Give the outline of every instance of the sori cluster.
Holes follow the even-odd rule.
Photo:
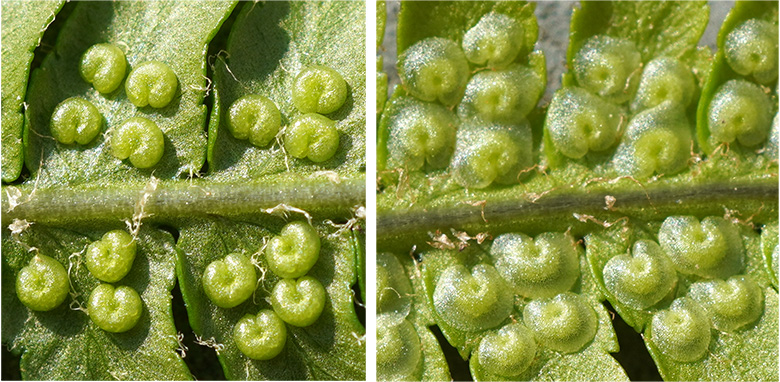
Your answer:
[[[292,92],[292,101],[296,108],[303,114],[297,117],[282,131],[285,151],[294,158],[307,158],[314,162],[323,162],[333,158],[339,147],[339,134],[335,121],[323,115],[336,112],[344,105],[348,94],[347,84],[341,75],[333,69],[322,65],[314,65],[304,69],[295,77]],[[227,126],[234,138],[241,140],[248,140],[253,145],[259,147],[268,146],[280,133],[282,118],[280,111],[272,100],[262,95],[250,94],[237,99],[229,108]]]
[[[90,244],[86,249],[85,262],[90,274],[102,282],[90,292],[87,302],[86,312],[94,324],[108,332],[119,333],[128,331],[137,325],[143,311],[143,302],[139,295],[132,287],[124,285],[114,286],[130,272],[137,253],[137,243],[133,236],[122,230],[115,230],[105,233],[101,239]],[[69,275],[61,263],[52,257],[37,253],[27,265],[18,272],[16,283],[16,292],[19,299],[25,306],[35,311],[50,311],[60,306],[70,293]]]
[[[490,12],[462,36],[460,43],[441,37],[425,38],[408,47],[399,58],[398,70],[405,94],[394,98],[383,117],[388,125],[386,168],[429,171],[448,168],[457,185],[472,188],[483,188],[495,183],[505,184],[517,182],[521,172],[532,164],[532,132],[527,116],[535,107],[545,87],[546,77],[545,59],[541,52],[531,50],[535,41],[535,34],[521,21],[502,13]]]
[[[308,158],[315,162],[323,162],[333,157],[339,146],[339,134],[334,121],[323,115],[335,112],[344,104],[348,94],[347,84],[340,74],[331,68],[316,65],[306,68],[299,73],[295,79],[292,94],[293,103],[304,114],[296,118],[284,131],[284,146],[287,153],[296,158]],[[102,43],[90,47],[82,57],[79,70],[83,79],[94,87],[102,96],[114,98],[123,81],[126,97],[138,108],[162,109],[168,106],[177,95],[178,83],[177,76],[167,64],[157,61],[144,62],[134,68],[127,74],[128,65],[124,52],[114,44]],[[149,168],[155,166],[163,156],[165,145],[164,133],[155,122],[145,117],[140,116],[127,119],[118,126],[108,129],[109,141],[112,155],[121,160],[128,159],[132,165],[138,168]],[[260,147],[266,146],[279,134],[282,120],[279,110],[269,98],[253,93],[237,99],[229,109],[227,127],[236,139],[248,140],[254,145]],[[90,145],[104,128],[104,117],[92,102],[80,97],[70,97],[56,106],[51,118],[50,129],[52,135],[59,143],[67,145]]]
[[[721,217],[707,217],[700,220],[692,216],[670,216],[664,220],[657,232],[657,240],[648,238],[635,240],[626,253],[614,255],[605,261],[596,254],[587,253],[597,268],[603,264],[601,269],[594,269],[595,274],[602,279],[606,297],[619,308],[637,330],[648,329],[649,339],[663,355],[679,362],[694,362],[706,357],[713,338],[712,330],[728,333],[750,328],[764,314],[764,284],[747,274],[747,251],[739,226]],[[772,253],[777,251],[777,245],[766,242],[768,237],[776,233],[776,229],[767,226],[762,235],[762,246],[766,246],[766,267],[776,284],[772,263]]]
[[[520,20],[494,11],[485,15],[463,35],[461,43],[439,37],[425,38],[405,49],[399,58],[398,70],[403,88],[391,101],[381,123],[386,126],[386,169],[432,172],[442,169],[461,187],[481,189],[494,184],[517,184],[535,164],[535,153],[541,153],[538,163],[546,167],[563,167],[570,163],[583,164],[599,172],[642,179],[678,173],[688,167],[699,148],[709,155],[718,147],[738,146],[761,153],[771,161],[777,154],[776,97],[769,86],[777,80],[777,25],[760,19],[747,20],[729,33],[720,52],[734,73],[733,78],[711,78],[696,51],[668,54],[658,53],[627,38],[608,34],[597,34],[573,43],[570,70],[563,78],[563,87],[555,92],[544,119],[541,137],[534,138],[528,121],[545,87],[546,78],[543,52],[531,51],[533,45]],[[706,102],[697,102],[702,97],[708,97],[714,93]]]
[[[82,78],[104,97],[116,97],[123,80],[125,94],[132,104],[139,108],[150,107],[154,109],[166,108],[177,96],[178,82],[177,76],[167,64],[159,61],[150,61],[139,64],[127,74],[128,65],[124,52],[114,44],[101,43],[92,46],[83,54],[79,69]],[[148,118],[139,116],[127,119],[117,126],[109,129],[110,133],[109,140],[112,155],[120,160],[128,159],[132,165],[138,168],[149,168],[155,166],[163,156],[165,145],[164,134],[155,122]],[[88,145],[94,141],[97,135],[103,131],[104,119],[97,107],[91,101],[78,97],[72,97],[63,101],[55,107],[50,124],[50,130],[53,137],[62,144],[69,145],[76,143],[80,145]]]
[[[292,222],[283,227],[279,235],[270,239],[263,251],[268,269],[279,278],[269,296],[269,301],[272,309],[262,309],[255,315],[247,314],[236,323],[233,330],[233,340],[241,352],[251,359],[266,360],[274,358],[283,351],[287,338],[287,324],[299,327],[309,326],[317,320],[323,311],[327,295],[324,287],[316,278],[307,275],[319,258],[320,250],[320,237],[314,228],[305,222]],[[202,276],[203,291],[212,303],[220,308],[229,309],[241,305],[257,293],[259,284],[262,280],[258,279],[257,270],[260,266],[259,260],[241,253],[231,253],[222,259],[211,262],[206,268]]]
[[[752,18],[729,33],[725,46],[717,55],[725,55],[730,67],[744,76],[716,84],[717,76],[707,76],[709,69],[696,68],[696,53],[658,54],[644,46],[638,46],[631,39],[603,34],[591,36],[584,41],[571,59],[572,72],[564,77],[564,87],[554,94],[544,126],[545,153],[553,166],[569,162],[598,163],[604,162],[618,174],[643,179],[656,175],[678,173],[691,165],[694,153],[700,148],[709,155],[717,148],[733,145],[763,152],[769,160],[776,158],[776,136],[768,140],[776,107],[772,103],[771,89],[761,87],[777,79],[777,26],[771,23]],[[702,97],[706,97],[711,89],[715,91],[711,102],[697,102]]]
[[[434,319],[450,343],[456,346],[465,358],[470,354],[470,368],[477,378],[488,380],[524,378],[542,353],[551,352],[565,354],[578,352],[592,343],[600,327],[600,315],[606,314],[598,301],[581,291],[580,281],[581,277],[580,261],[585,251],[568,233],[550,232],[533,237],[520,233],[509,233],[497,236],[487,250],[479,246],[461,251],[436,250],[423,254],[426,260],[422,264],[422,287],[425,291],[426,305],[432,307]],[[394,254],[380,254],[377,259],[377,280],[378,376],[392,380],[407,380],[419,377],[421,371],[420,340],[411,322],[410,309],[412,292],[409,279]]]

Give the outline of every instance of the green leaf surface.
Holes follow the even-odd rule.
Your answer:
[[[377,57],[376,82],[377,86],[376,93],[376,105],[377,121],[381,115],[381,114],[384,109],[385,104],[387,100],[388,82],[388,77],[386,73],[382,70],[383,62],[383,58],[381,57]]]
[[[475,1],[467,2],[427,1],[423,2],[413,1],[401,2],[401,10],[398,17],[397,54],[403,53],[408,47],[425,38],[434,36],[448,38],[460,44],[463,38],[464,32],[475,25],[483,15],[491,11],[511,15],[521,22],[525,31],[524,42],[524,49],[520,52],[521,56],[526,55],[532,50],[538,36],[538,27],[536,19],[533,14],[535,5],[524,1],[500,2]]]
[[[176,350],[179,346],[172,316],[170,292],[175,284],[176,252],[172,236],[164,231],[148,228],[141,229],[137,238],[137,253],[131,272],[116,284],[129,286],[138,292],[143,302],[143,312],[139,321],[133,329],[123,333],[108,333],[97,327],[79,307],[85,308],[87,295],[102,282],[91,275],[85,264],[84,257],[87,245],[101,238],[104,231],[76,231],[33,224],[19,234],[11,234],[8,229],[3,229],[2,246],[2,309],[3,315],[2,340],[15,353],[21,352],[21,372],[24,379],[61,380],[180,380],[193,378]],[[62,305],[48,312],[34,312],[23,306],[13,291],[18,271],[26,265],[37,252],[58,260],[69,272],[71,294]],[[124,228],[118,224],[113,228]]]
[[[365,144],[365,50],[365,4],[360,2],[337,1],[333,2],[274,2],[246,4],[232,27],[225,52],[221,53],[215,64],[215,104],[209,124],[209,145],[208,152],[209,172],[218,180],[256,178],[292,171],[306,175],[324,171],[335,172],[342,177],[354,176],[364,170]],[[308,159],[296,159],[286,154],[282,149],[281,141],[272,142],[268,147],[256,147],[248,142],[235,139],[227,129],[226,118],[229,107],[237,99],[248,94],[261,94],[271,99],[282,113],[282,130],[302,113],[296,109],[291,100],[293,81],[300,71],[311,65],[324,65],[334,69],[341,74],[347,83],[348,94],[344,106],[326,117],[336,121],[340,140],[339,148],[333,158],[321,163],[315,163]]]
[[[707,381],[740,380],[748,381],[755,380],[778,380],[778,308],[778,294],[773,288],[764,288],[765,312],[756,324],[747,329],[732,333],[719,332],[713,329],[713,333],[709,348],[705,357],[699,361],[686,363],[670,359],[658,350],[652,340],[646,340],[647,348],[655,360],[662,377],[666,380],[694,380]],[[652,334],[645,331],[645,338]]]
[[[288,335],[285,347],[281,354],[267,362],[248,359],[236,346],[232,336],[234,324],[246,314],[255,314],[262,309],[270,309],[269,295],[279,278],[269,270],[262,251],[268,239],[280,232],[285,222],[277,218],[269,218],[256,223],[234,222],[222,219],[194,221],[183,226],[178,244],[179,252],[178,277],[193,329],[204,340],[216,343],[219,358],[228,379],[263,380],[267,379],[286,380],[312,379],[317,380],[331,380],[335,379],[358,380],[365,378],[365,330],[358,320],[354,310],[352,288],[357,279],[356,258],[349,231],[322,224],[315,225],[322,241],[319,260],[308,274],[322,283],[328,295],[323,313],[311,326],[299,327],[287,325]],[[252,298],[234,308],[228,309],[219,308],[206,297],[201,282],[203,272],[209,263],[235,252],[251,256],[258,269],[259,285]]]
[[[356,266],[358,285],[360,289],[360,301],[364,309],[367,301],[366,292],[367,294],[366,283],[367,276],[366,269],[366,243],[365,232],[366,228],[365,225],[358,224],[354,226],[351,232],[351,243],[353,247],[353,250],[356,255]]]
[[[388,76],[383,70],[383,58],[380,54],[381,47],[384,37],[387,14],[387,7],[385,1],[379,1],[376,3],[377,11],[376,19],[377,33],[377,54],[376,77],[376,109],[377,121],[379,118],[384,108],[384,105],[387,99],[388,83]]]
[[[411,322],[419,338],[421,350],[420,364],[417,369],[420,381],[440,381],[452,379],[447,362],[437,339],[429,327],[436,324],[424,293],[420,293],[422,289],[421,267],[411,256],[403,256],[389,255],[397,258],[403,270],[404,275],[396,275],[392,277],[409,278],[412,288],[407,296],[400,291],[394,289],[391,293],[398,294],[399,300],[409,300],[408,311],[396,312],[382,312],[379,302],[380,295],[386,291],[377,290],[377,323],[380,323],[379,316],[385,313],[407,315],[403,317]]]
[[[54,49],[56,54],[49,54],[31,76],[25,127],[26,163],[32,174],[38,176],[39,186],[93,183],[106,184],[113,181],[145,179],[152,173],[159,178],[170,179],[194,174],[200,170],[205,160],[206,146],[205,130],[206,108],[203,102],[207,90],[206,65],[207,45],[234,6],[234,2],[162,2],[85,2],[77,4],[60,32]],[[102,95],[80,77],[79,68],[81,55],[92,45],[106,42],[114,44],[124,49],[130,69],[144,62],[155,60],[167,63],[178,77],[178,89],[173,101],[164,108],[156,109],[149,106],[138,108],[129,101],[122,85],[111,94]],[[149,169],[136,169],[127,161],[120,161],[111,155],[109,143],[110,131],[129,118],[139,116],[150,119],[159,126],[165,137],[165,150],[159,164]],[[63,145],[51,138],[49,123],[54,106],[72,96],[81,97],[93,103],[104,117],[105,133],[86,146]]]
[[[485,334],[508,322],[521,321],[523,308],[529,301],[515,295],[513,313],[496,327],[472,333],[450,325],[440,317],[433,303],[434,288],[442,271],[452,264],[473,265],[492,261],[487,254],[492,238],[507,232],[522,232],[533,236],[546,232],[567,232],[581,241],[588,254],[580,256],[582,277],[572,291],[588,297],[599,318],[599,334],[594,342],[574,354],[564,355],[540,347],[530,369],[512,380],[548,380],[627,379],[626,373],[608,353],[618,351],[616,334],[602,302],[608,300],[621,317],[641,334],[654,309],[668,306],[675,296],[684,295],[695,278],[682,277],[677,291],[646,312],[618,303],[605,287],[601,270],[611,257],[629,252],[629,246],[639,239],[655,240],[662,221],[671,215],[722,216],[743,226],[740,232],[751,255],[744,271],[766,288],[766,310],[759,324],[740,332],[713,334],[710,351],[702,363],[679,364],[662,358],[650,340],[645,342],[665,380],[775,380],[777,351],[775,291],[771,286],[772,256],[776,240],[777,198],[777,161],[762,154],[761,149],[708,151],[694,142],[684,169],[644,178],[625,176],[613,159],[619,144],[580,159],[562,158],[541,128],[548,113],[543,106],[528,115],[533,134],[533,165],[518,176],[518,184],[471,189],[458,185],[451,176],[452,168],[419,171],[385,168],[391,116],[401,111],[403,97],[409,97],[402,84],[385,105],[379,125],[377,212],[378,250],[417,254],[417,274],[409,273],[417,295],[427,296],[427,308],[413,308],[439,327],[447,341],[457,349],[463,359],[475,359],[476,350]],[[695,86],[690,106],[683,111],[693,134],[700,97],[717,73],[709,47],[696,47],[709,19],[709,4],[700,2],[584,2],[572,12],[567,59],[570,72],[564,75],[563,86],[578,86],[572,71],[573,57],[590,37],[601,34],[629,39],[638,47],[642,69],[649,61],[664,56],[677,58],[691,69]],[[399,54],[425,37],[438,36],[458,41],[480,16],[481,3],[401,2],[397,46]],[[480,381],[505,379],[488,373],[476,362],[470,362],[471,376]],[[617,105],[625,114],[619,137],[627,136],[625,129],[632,116],[628,103]],[[776,7],[776,3],[758,5],[751,3],[752,7]],[[636,349],[630,348],[622,359],[633,356]],[[630,376],[634,365],[623,363]],[[748,350],[743,354],[735,354],[741,346]],[[602,328],[610,334],[603,338]],[[651,338],[645,330],[643,338]]]
[[[599,34],[605,34],[628,39],[634,42],[642,55],[642,61],[646,62],[653,58],[662,56],[679,57],[694,49],[705,29],[709,18],[709,6],[703,1],[654,2],[650,1],[626,2],[582,2],[580,8],[575,8],[572,14],[567,62],[572,66],[574,56],[589,37]]]
[[[465,32],[477,24],[482,16],[492,11],[508,15],[519,21],[524,31],[524,44],[516,61],[531,68],[546,84],[546,65],[544,53],[540,51],[533,51],[538,35],[538,25],[534,14],[535,4],[522,1],[504,2],[483,2],[479,1],[459,2],[435,1],[404,1],[401,5],[398,21],[396,49],[399,56],[409,47],[420,40],[431,37],[443,37],[456,42],[459,47]],[[377,153],[378,171],[395,170],[386,168],[387,164],[390,116],[398,113],[399,107],[395,104],[407,94],[403,84],[395,87],[393,93],[383,108],[382,117],[378,123],[377,144]],[[387,183],[404,183],[391,175],[384,174],[382,188]],[[534,120],[533,114],[530,118],[534,129],[534,138],[539,139],[542,132],[535,129],[540,121]],[[437,183],[448,178],[447,173],[433,172],[439,179],[434,179]],[[434,188],[439,188],[442,184],[434,184]],[[380,84],[378,77],[378,87],[385,86]],[[427,185],[422,190],[428,189]],[[402,188],[402,184],[398,188]]]
[[[539,345],[533,363],[520,375],[509,378],[489,373],[474,362],[470,362],[471,373],[475,380],[531,380],[535,381],[572,380],[628,380],[624,370],[608,353],[620,350],[609,314],[605,308],[599,301],[599,293],[589,272],[584,254],[580,253],[581,276],[571,290],[585,297],[597,315],[598,327],[594,339],[577,352],[567,354],[554,351]],[[494,263],[486,249],[475,244],[459,252],[441,250],[423,254],[424,260],[422,268],[423,284],[415,293],[426,296],[428,309],[450,344],[457,348],[464,360],[473,358],[473,353],[483,337],[489,330],[473,332],[460,330],[449,325],[437,314],[433,304],[433,294],[440,272],[453,264],[465,264],[468,268],[474,263]],[[513,313],[499,326],[512,322],[523,322],[523,308],[532,300],[515,295]]]
[[[429,328],[416,321],[413,324],[420,339],[422,354],[423,369],[420,381],[443,381],[453,379],[450,375],[449,368],[438,341]]]
[[[23,164],[23,155],[22,134],[24,122],[23,105],[25,99],[30,68],[33,57],[33,51],[39,44],[43,34],[63,5],[65,1],[55,1],[39,2],[19,0],[10,0],[2,3],[2,64],[3,70],[2,93],[2,181],[9,182],[16,180],[20,174]]]
[[[714,144],[709,140],[710,134],[708,114],[710,104],[719,87],[726,82],[733,79],[746,79],[750,81],[750,78],[740,75],[733,70],[726,61],[724,54],[724,46],[726,38],[731,31],[749,19],[756,18],[778,25],[778,2],[737,1],[735,7],[730,11],[719,30],[717,42],[718,50],[712,64],[712,73],[708,78],[702,89],[702,93],[697,112],[697,135],[698,143],[706,153],[711,153],[715,149]],[[773,101],[774,112],[777,112],[777,79],[771,84],[762,87],[765,92],[770,95]],[[740,146],[735,144],[735,149],[739,150]]]
[[[601,380],[620,381],[625,381],[629,380],[621,366],[606,352],[589,347],[579,353],[566,355],[558,354],[551,355],[547,353],[540,358],[549,357],[543,367],[537,370],[535,375],[527,380],[540,381],[597,381]],[[600,325],[611,324],[606,310],[600,305],[599,317],[602,321]]]
[[[199,346],[215,346],[227,377],[253,379],[342,379],[365,379],[365,331],[354,310],[358,293],[365,293],[365,277],[358,273],[365,273],[365,236],[361,213],[364,197],[365,115],[364,4],[358,2],[308,3],[286,2],[246,3],[231,14],[236,2],[230,1],[164,2],[85,2],[76,4],[59,32],[55,49],[32,75],[25,136],[32,177],[19,185],[3,186],[3,343],[22,354],[22,376],[31,379],[163,379],[192,379],[177,350],[184,354],[182,338],[192,333],[177,333],[171,315],[171,294],[177,275]],[[248,84],[218,80],[219,72],[209,79],[206,64],[217,61],[226,76],[231,69],[255,79],[264,78],[269,67],[278,74],[269,83],[279,80],[277,95],[287,102],[282,108],[285,118],[293,115],[289,86],[297,73],[285,70],[312,64],[341,65],[350,90],[346,106],[329,117],[337,119],[341,133],[341,150],[331,162],[317,165],[290,158],[291,168],[280,151],[265,168],[249,156],[239,166],[217,169],[212,161],[204,179],[197,179],[210,152],[208,134],[216,139],[217,130],[206,131],[208,91],[217,92],[211,118],[220,122],[219,89],[241,89]],[[289,338],[283,354],[269,361],[248,361],[231,340],[239,308],[256,315],[259,306],[268,307],[267,299],[276,279],[260,259],[265,278],[257,294],[257,306],[250,302],[221,313],[203,294],[199,281],[207,262],[227,254],[217,251],[201,252],[211,244],[221,250],[231,242],[236,249],[258,251],[284,224],[272,214],[293,212],[315,217],[324,243],[318,264],[309,272],[323,284],[328,294],[324,313],[311,327],[288,327]],[[49,313],[29,313],[13,292],[16,272],[30,259],[27,245],[58,252],[52,255],[67,267],[70,258],[81,304],[97,282],[87,271],[71,254],[84,251],[89,242],[99,239],[107,228],[120,228],[126,225],[141,228],[138,246],[142,249],[130,274],[117,284],[133,286],[141,294],[146,310],[137,327],[126,333],[107,335],[95,327],[87,316],[64,305]],[[156,59],[169,65],[179,79],[173,103],[161,109],[133,106],[122,87],[110,94],[99,94],[79,76],[80,55],[94,43],[112,42],[125,52],[130,69],[143,62]],[[112,157],[109,140],[113,129],[127,118],[141,115],[154,121],[164,132],[166,149],[160,164],[142,171]],[[106,132],[84,147],[58,144],[50,135],[48,124],[54,106],[71,95],[88,99],[103,114]],[[207,59],[207,51],[220,52],[229,27],[222,28],[219,38],[211,41],[229,15],[232,28],[227,49],[235,61],[225,66],[225,50]],[[20,245],[9,230],[22,231]]]
[[[777,253],[780,252],[778,246],[778,242],[780,238],[778,238],[778,225],[776,222],[773,224],[768,224],[762,227],[761,242],[761,250],[763,254],[765,268],[776,291],[778,287],[778,258]]]
[[[640,53],[642,63],[647,64],[650,60],[660,57],[670,57],[677,58],[691,68],[698,86],[702,86],[709,73],[712,63],[710,50],[705,47],[696,47],[707,25],[709,18],[709,6],[704,1],[666,2],[645,1],[625,2],[590,1],[581,3],[579,8],[574,8],[571,19],[568,50],[566,59],[569,68],[573,68],[575,57],[588,39],[594,36],[601,35],[626,39],[634,43]],[[614,173],[608,164],[614,157],[616,146],[601,153],[590,153],[580,160],[574,160],[565,157],[556,150],[546,128],[544,130],[544,152],[549,163],[556,167],[565,167],[573,163],[582,163],[601,172]],[[562,76],[563,87],[580,86],[571,69]],[[696,104],[694,101],[686,110],[689,121],[695,120]],[[634,113],[629,113],[623,125],[634,117]],[[630,96],[630,100],[634,99],[636,88]]]
[[[377,16],[376,24],[376,28],[377,38],[376,45],[379,46],[381,45],[384,38],[385,29],[387,16],[387,6],[385,1],[376,1],[376,18]]]

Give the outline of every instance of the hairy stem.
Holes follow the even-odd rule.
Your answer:
[[[68,224],[109,222],[137,217],[141,214],[155,220],[170,220],[209,215],[236,217],[253,214],[282,205],[300,209],[310,213],[350,217],[356,205],[365,205],[364,178],[343,179],[338,183],[317,179],[266,182],[228,183],[224,184],[194,180],[190,182],[154,181],[149,183],[103,187],[55,187],[40,189],[24,186],[3,188],[2,209],[2,223],[6,225],[17,219],[46,224]],[[277,211],[283,212],[286,207],[277,207]]]
[[[430,234],[440,229],[442,233],[450,234],[449,226],[473,235],[486,232],[494,236],[512,229],[532,233],[564,230],[569,226],[575,235],[622,220],[637,218],[641,220],[662,219],[670,214],[714,215],[721,216],[732,210],[735,218],[757,222],[769,216],[776,216],[778,186],[776,177],[762,180],[738,181],[730,183],[722,182],[709,184],[683,185],[646,190],[584,191],[552,193],[531,202],[520,197],[508,200],[493,201],[489,199],[483,204],[473,206],[462,203],[448,203],[433,207],[378,211],[377,224],[378,242],[391,247],[403,236],[406,251],[410,243],[423,244],[431,239]],[[609,197],[614,198],[615,203],[607,208],[604,201]]]

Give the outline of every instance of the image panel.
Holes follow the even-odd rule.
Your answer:
[[[2,380],[366,380],[365,309],[366,2],[353,1],[280,1],[258,2],[219,1],[99,2],[37,2],[12,0],[2,3],[3,144],[2,227]]]
[[[778,378],[777,241],[778,203],[777,2],[447,2],[387,1],[378,8],[377,83],[377,380],[774,380]]]

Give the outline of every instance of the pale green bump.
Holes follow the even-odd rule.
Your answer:
[[[636,178],[647,178],[655,174],[674,174],[687,168],[691,156],[692,144],[691,126],[681,106],[670,101],[666,101],[660,105],[639,113],[631,119],[625,133],[613,159],[616,169],[621,175],[632,176]]]
[[[460,100],[470,75],[467,59],[459,46],[454,42],[445,38],[433,37],[418,41],[399,56],[398,74],[401,80],[409,94],[422,100],[432,102],[438,101],[445,105],[451,106],[457,104]]]
[[[283,321],[294,326],[303,327],[313,324],[319,317],[323,311],[326,299],[326,292],[320,281],[309,276],[305,276],[296,280],[290,279],[282,279],[273,288],[270,299],[273,309]]]
[[[315,162],[323,162],[333,157],[338,149],[339,145],[339,133],[336,127],[336,122],[324,116],[314,113],[302,115],[295,119],[291,125],[287,127],[284,138],[284,145],[287,153],[296,158],[307,158]]]
[[[284,323],[273,310],[263,309],[255,316],[248,314],[244,315],[236,324],[233,330],[233,339],[236,345],[241,352],[248,357],[255,360],[269,360],[275,357],[281,353],[285,346],[287,335],[287,330]]]
[[[576,159],[583,157],[589,152],[598,152],[606,150],[618,143],[625,115],[620,108],[593,95],[584,89],[576,87],[567,87],[556,91],[549,107],[544,127],[547,131],[556,150],[568,157]]]
[[[76,97],[71,97],[58,104],[55,108],[51,118],[50,127],[50,131],[53,137],[59,142],[63,144],[68,144],[77,143],[83,145],[90,144],[102,129],[103,125],[103,117],[95,106],[89,101]]]
[[[532,301],[524,307],[523,315],[524,323],[533,332],[536,339],[541,345],[558,352],[567,353],[577,352],[594,339],[598,326],[598,321],[595,312],[586,299],[579,295],[568,291],[551,298]]]
[[[744,80],[730,80],[718,88],[709,105],[708,112],[709,129],[713,140],[718,143],[730,143],[736,140],[743,146],[752,147],[765,141],[771,129],[773,108],[769,97],[760,86]]]
[[[469,61],[478,65],[486,65],[492,68],[503,68],[509,65],[516,59],[524,44],[524,29],[521,23],[512,17],[500,13],[490,12],[481,17],[477,24],[466,32],[463,38],[462,46],[465,56]]]
[[[111,93],[119,87],[124,79],[126,74],[127,66],[126,58],[124,53],[118,46],[108,43],[100,43],[92,46],[85,51],[81,58],[79,69],[81,76],[86,82],[91,83],[96,90],[101,93]]]
[[[278,236],[273,237],[268,244],[265,250],[265,254],[268,265],[272,272],[276,275],[283,278],[297,278],[303,276],[312,268],[319,258],[320,246],[320,237],[314,228],[305,222],[297,221],[286,224]]]
[[[376,321],[377,328],[376,349],[377,379],[383,381],[404,381],[419,380],[422,366],[422,351],[419,337],[413,325],[406,319],[398,320],[379,314]]]
[[[725,281],[719,279],[695,283],[691,285],[688,293],[690,297],[698,302],[708,312],[713,325],[716,329],[726,332],[731,332],[745,327],[757,321],[764,312],[764,296],[761,287],[749,276],[744,275],[740,276],[734,276]]]
[[[248,139],[253,145],[260,147],[266,146],[272,141],[279,131],[281,124],[281,115],[279,110],[272,100],[264,96],[255,94],[251,94],[242,97],[235,101],[230,107],[228,114],[228,129],[235,138],[240,140],[244,140]]]
[[[433,295],[433,305],[437,313],[446,324],[461,330],[474,332],[492,328],[502,323],[510,315],[514,301],[514,297],[509,286],[492,265],[478,264],[470,272],[464,265],[451,265],[442,272],[437,279]]]
[[[202,283],[204,291],[208,298],[216,305],[223,308],[232,308],[246,301],[254,292],[257,282],[257,277],[254,265],[248,256],[238,253],[231,253],[223,259],[211,262],[206,268],[202,276]]]
[[[383,314],[387,316],[405,317],[411,312],[412,296],[413,293],[410,281],[397,257],[393,254],[381,252],[377,254],[376,259],[377,263],[376,272],[376,292],[377,314]]]
[[[100,328],[108,332],[117,333],[125,332],[135,327],[143,312],[143,303],[137,292],[132,288],[128,286],[121,286],[115,287],[109,284],[101,284],[90,293],[87,305],[87,309],[90,319]]]
[[[488,333],[480,342],[478,347],[472,355],[470,362],[475,362],[490,374],[505,377],[512,377],[517,376],[526,371],[533,362],[536,354],[536,344],[532,332],[521,323],[515,322],[506,325],[499,330]]]
[[[613,257],[606,263],[603,269],[603,277],[606,289],[616,297],[618,301],[636,309],[646,309],[654,305],[670,294],[675,289],[678,280],[676,271],[673,264],[666,256],[656,242],[648,240],[639,240],[634,243],[631,255],[626,254]]]
[[[578,83],[587,90],[599,95],[612,102],[621,103],[628,101],[635,91],[641,72],[641,57],[634,43],[627,39],[611,37],[606,35],[597,35],[588,39],[577,53],[573,61],[573,70]]]
[[[428,167],[432,169],[442,168],[447,166],[454,151],[458,124],[455,114],[442,105],[419,101],[411,97],[403,97],[395,101],[395,107],[389,117],[388,166],[392,168],[404,168],[410,170],[418,170]]]
[[[30,309],[36,311],[49,311],[59,306],[66,298],[69,292],[69,287],[68,274],[62,265],[55,259],[45,255],[38,254],[30,260],[29,264],[20,270],[17,276],[15,287],[17,296],[22,303]]]
[[[657,348],[666,356],[676,361],[683,362],[693,362],[702,358],[706,353],[711,340],[711,323],[706,313],[699,304],[687,297],[682,297],[674,300],[669,309],[656,312],[651,321],[651,333],[650,338]]]
[[[514,287],[514,292],[520,295],[531,298],[543,298],[552,297],[564,292],[570,290],[580,275],[579,258],[574,242],[570,237],[562,233],[554,232],[547,232],[539,235],[535,238],[519,233],[510,233],[499,235],[494,241],[490,249],[490,255],[494,258],[496,268],[500,275]]]
[[[739,74],[746,76],[752,75],[755,80],[762,84],[768,84],[776,79],[778,75],[778,26],[771,22],[758,19],[750,19],[731,31],[727,36],[725,43],[725,58],[730,67]]]
[[[133,165],[138,168],[147,168],[155,166],[161,159],[164,151],[165,141],[163,133],[156,123],[143,117],[134,117],[125,121],[113,130],[110,140],[112,155],[118,159],[123,160],[128,158]]]
[[[727,221],[721,217],[707,217],[700,221],[695,216],[670,216],[664,220],[658,234],[659,244],[675,265],[677,270],[685,274],[698,276],[704,278],[719,278],[724,279],[741,272],[743,266],[745,251],[738,228],[732,223]]]
[[[137,107],[143,107],[148,105],[154,108],[162,108],[168,105],[175,97],[178,86],[178,79],[172,69],[165,63],[158,61],[149,61],[141,64],[136,67],[128,74],[125,86],[125,91],[129,100]]]
[[[453,178],[456,183],[467,188],[484,188],[494,183],[501,184],[517,184],[522,171],[532,166],[533,161],[531,129],[527,121],[523,120],[520,125],[462,125],[457,134],[457,142],[451,165]]]
[[[297,109],[304,113],[313,113],[328,114],[337,111],[345,102],[347,95],[347,84],[341,75],[335,69],[320,65],[315,65],[303,69],[296,77],[293,84],[292,96],[292,100]]]
[[[678,59],[669,57],[659,57],[648,62],[643,71],[636,95],[631,105],[631,111],[637,112],[657,106],[666,101],[671,101],[686,108],[690,105],[696,90],[696,83],[690,68]]]
[[[536,105],[544,89],[544,84],[537,74],[528,67],[520,65],[513,65],[506,69],[498,71],[482,71],[475,74],[468,82],[464,96],[458,108],[458,115],[462,120],[474,118],[489,123],[520,124]]]
[[[85,257],[87,267],[91,274],[101,281],[112,283],[120,280],[126,276],[130,271],[136,255],[137,244],[132,235],[122,230],[113,230],[104,234],[101,239],[90,244],[87,249]]]

